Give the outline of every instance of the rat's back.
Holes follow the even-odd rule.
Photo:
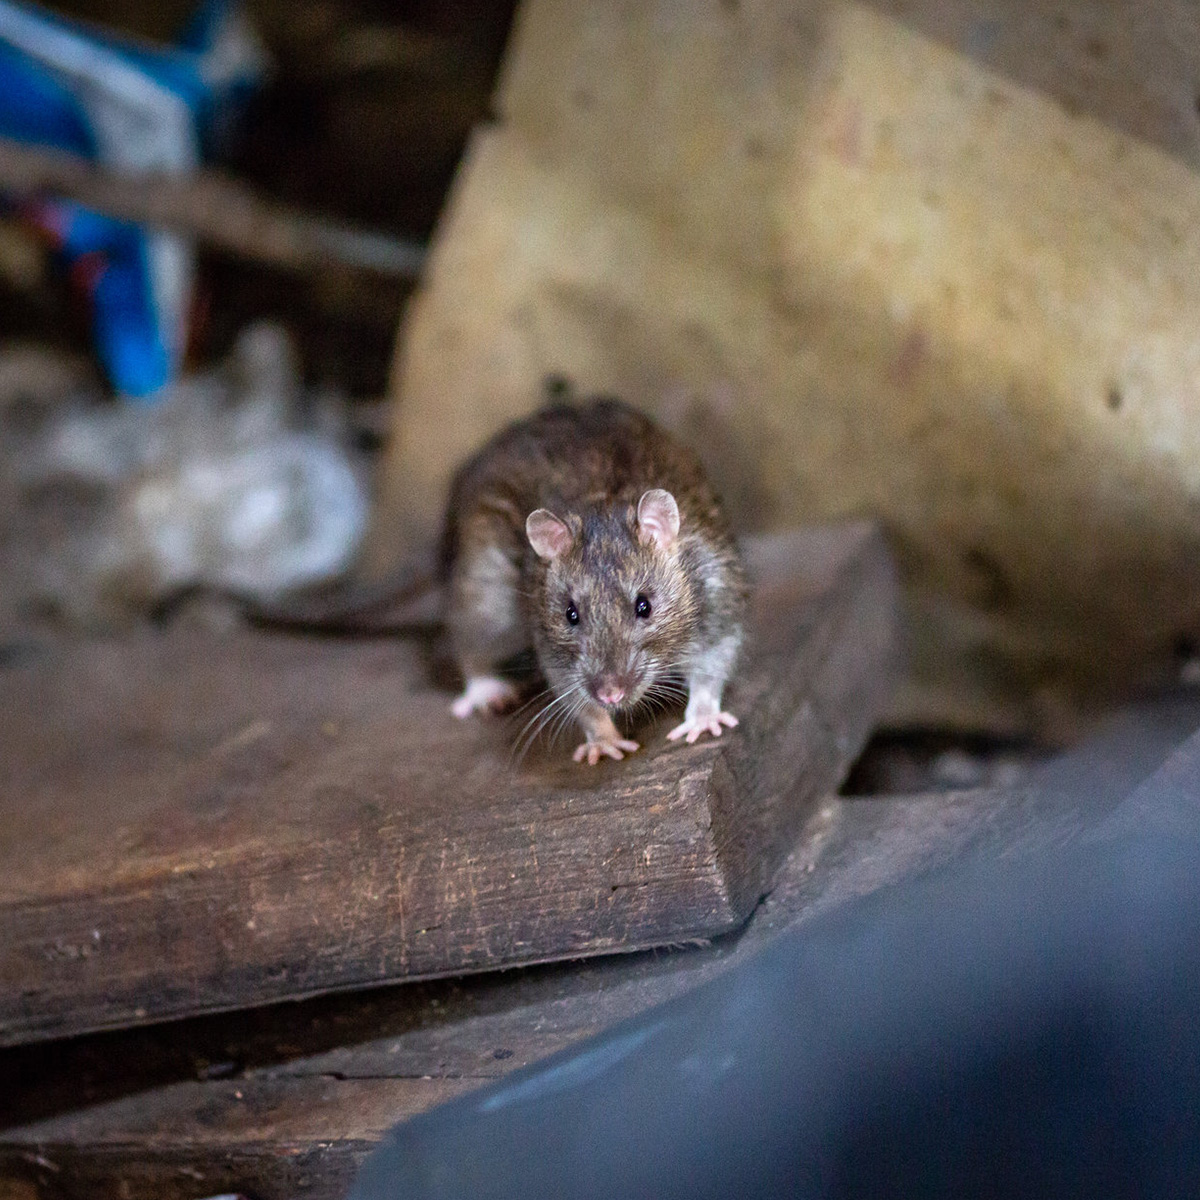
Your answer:
[[[547,407],[501,431],[461,468],[452,483],[447,514],[446,552],[453,559],[462,525],[481,511],[510,525],[519,542],[523,542],[525,517],[536,508],[576,512],[613,505],[634,505],[645,490],[659,486],[674,492],[681,511],[700,521],[723,521],[698,459],[637,410],[615,399],[602,399],[578,406],[559,404]]]

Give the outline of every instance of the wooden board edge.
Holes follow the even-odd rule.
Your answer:
[[[818,804],[843,782],[886,704],[899,676],[900,591],[897,572],[882,530],[874,523],[858,522],[849,527],[857,534],[854,551],[839,558],[835,583],[824,592],[810,628],[816,632],[804,647],[796,646],[791,674],[782,682],[773,707],[773,726],[763,735],[773,752],[760,755],[753,746],[733,744],[714,772],[713,814],[719,858],[734,910],[743,921],[757,905]],[[812,751],[803,762],[779,750],[791,741],[808,746]],[[775,775],[764,770],[764,763],[780,764]]]

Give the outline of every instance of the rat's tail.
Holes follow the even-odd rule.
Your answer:
[[[245,605],[245,614],[255,624],[322,633],[360,634],[386,633],[433,623],[441,619],[443,590],[434,555],[412,557],[389,575],[377,581],[345,581],[289,594],[276,600],[248,601]]]

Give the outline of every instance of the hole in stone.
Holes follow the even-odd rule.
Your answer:
[[[1120,389],[1117,385],[1113,384],[1109,386],[1106,395],[1106,404],[1109,410],[1115,412],[1120,410],[1123,405],[1123,395]]]
[[[543,379],[543,393],[547,400],[552,402],[568,400],[573,392],[572,382],[567,376],[557,373],[549,373]]]

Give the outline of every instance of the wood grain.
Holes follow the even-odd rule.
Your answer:
[[[197,1195],[232,1191],[272,1200],[332,1200],[343,1195],[357,1166],[391,1124],[561,1049],[656,1003],[680,994],[755,953],[775,936],[820,912],[941,862],[996,810],[996,793],[976,792],[915,798],[827,802],[811,817],[797,849],[782,866],[770,895],[742,931],[703,946],[656,954],[628,955],[326,999],[272,1009],[269,1028],[249,1013],[81,1040],[93,1045],[99,1061],[142,1061],[173,1056],[181,1044],[200,1054],[230,1053],[242,1061],[260,1061],[270,1040],[300,1053],[286,1061],[239,1070],[235,1078],[209,1082],[182,1080],[0,1132],[0,1179],[36,1184],[47,1200],[189,1200]],[[54,1071],[64,1079],[81,1066],[82,1044],[67,1045]],[[331,1016],[343,1044],[317,1050]],[[7,1056],[42,1054],[52,1047],[26,1047]]]
[[[782,933],[866,895],[974,855],[994,859],[1054,845],[1119,825],[1144,780],[1194,789],[1197,740],[1185,741],[1200,722],[1200,698],[1185,696],[1151,702],[1117,715],[1088,743],[1011,787],[924,795],[826,800],[817,808],[748,924],[732,935],[674,951],[619,956],[327,997],[301,1003],[0,1052],[0,1074],[10,1085],[0,1099],[0,1125],[22,1122],[0,1134],[0,1184],[36,1186],[46,1200],[192,1200],[200,1191],[243,1191],[266,1200],[328,1200],[343,1195],[352,1172],[388,1125],[553,1053],[741,963]]]
[[[746,920],[817,798],[842,779],[885,696],[895,619],[894,575],[879,533],[862,524],[777,536],[752,546],[757,591],[752,655],[729,699],[743,719],[735,736],[683,749],[664,742],[667,717],[642,733],[646,751],[591,771],[572,764],[565,744],[512,754],[518,723],[458,723],[447,714],[447,695],[431,683],[422,645],[410,639],[335,642],[247,633],[220,640],[182,632],[78,651],[0,672],[0,824],[0,1045],[290,998],[336,989],[652,946],[726,932]]]

